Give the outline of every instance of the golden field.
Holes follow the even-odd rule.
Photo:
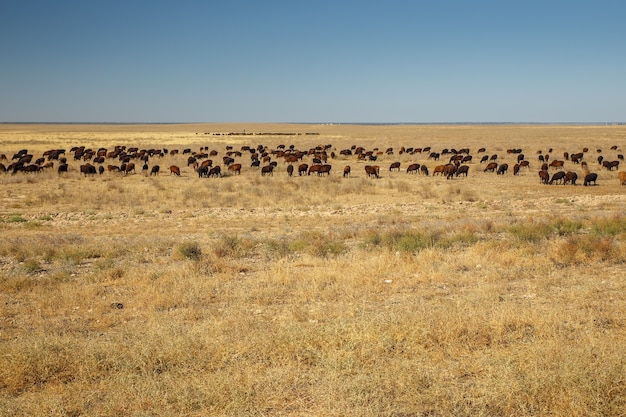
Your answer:
[[[620,416],[626,409],[626,188],[620,185],[617,172],[600,167],[597,156],[616,161],[626,146],[626,126],[500,125],[399,125],[395,126],[240,124],[167,125],[7,125],[0,125],[0,152],[9,159],[22,148],[37,156],[50,149],[66,148],[70,172],[58,176],[56,167],[37,173],[0,173],[0,415],[5,416],[544,416]],[[246,153],[235,159],[243,164],[242,174],[200,179],[181,150],[205,148],[219,152],[213,159],[218,165],[228,146],[238,151],[243,145],[308,149],[327,144],[336,154],[330,176],[287,176],[285,163],[279,159],[273,176],[261,176]],[[116,146],[179,149],[181,154],[149,159],[148,164],[162,166],[158,177],[138,172],[82,176],[69,150],[82,145],[96,149]],[[467,178],[406,174],[407,165],[414,162],[433,168],[448,161],[448,155],[435,162],[423,154],[399,153],[401,147],[428,147],[438,152],[446,148],[470,148],[473,157]],[[537,150],[558,160],[585,147],[589,170],[598,174],[597,185],[584,187],[582,167],[566,161],[563,169],[578,172],[578,185],[541,185]],[[531,165],[518,175],[485,173],[477,152],[480,147],[512,167],[517,157],[506,150],[520,147]],[[363,167],[368,163],[338,153],[355,145],[394,153],[380,155],[381,179],[367,178]],[[181,167],[181,177],[169,174],[169,165]],[[387,170],[396,160],[402,164],[399,173]],[[352,167],[351,177],[341,176],[345,164]]]

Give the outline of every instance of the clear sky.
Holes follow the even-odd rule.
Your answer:
[[[161,1],[157,0],[55,1],[14,0],[0,3],[0,122],[358,122],[362,123],[495,122],[585,122],[626,121],[626,1],[494,0],[365,1],[253,0]]]

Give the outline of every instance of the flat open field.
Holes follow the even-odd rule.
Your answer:
[[[626,403],[626,190],[618,178],[626,145],[626,126],[494,125],[389,126],[248,124],[146,125],[4,125],[0,125],[0,162],[7,168],[22,148],[37,159],[50,149],[64,149],[69,172],[58,174],[59,161],[37,173],[0,172],[0,415],[139,416],[449,416],[623,415]],[[72,147],[113,150],[117,146],[169,151],[147,159],[148,172],[142,172],[143,161],[134,158],[135,172],[82,175]],[[331,175],[288,175],[285,160],[274,152],[283,148],[305,151],[326,147]],[[578,175],[577,185],[540,184],[538,152]],[[448,179],[432,172],[453,156],[444,149],[470,149],[469,174]],[[200,178],[183,150],[215,153],[207,158],[222,167],[222,177]],[[262,145],[276,166],[270,177],[251,165],[251,152]],[[583,187],[584,169],[563,155],[583,152],[588,171],[598,174],[595,184]],[[510,166],[506,173],[485,172],[484,154]],[[222,162],[230,146],[242,168],[237,176]],[[530,165],[512,175],[519,154],[506,151],[520,148]],[[358,146],[377,155],[376,161],[362,160],[353,153]],[[427,166],[430,175],[406,173],[412,162]],[[437,162],[426,153],[400,151],[428,147],[442,155]],[[380,178],[367,177],[364,165],[380,165]],[[598,162],[598,157],[621,163],[618,169],[608,170]],[[121,165],[119,158],[107,158],[97,166]],[[170,175],[171,165],[179,166],[182,175]],[[312,164],[312,154],[294,164]],[[400,161],[400,171],[389,171],[391,163]],[[148,175],[154,165],[160,165],[159,175]],[[352,168],[349,177],[341,175],[346,164]]]

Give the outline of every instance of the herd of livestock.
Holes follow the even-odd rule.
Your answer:
[[[182,155],[188,168],[201,178],[217,177],[240,174],[244,163],[252,169],[258,169],[262,176],[272,176],[279,163],[285,164],[287,175],[329,175],[332,169],[332,161],[362,161],[367,177],[380,178],[380,162],[398,155],[423,161],[408,163],[405,170],[407,174],[440,176],[449,179],[468,175],[470,169],[504,175],[509,172],[509,163],[500,161],[504,159],[510,161],[512,175],[518,175],[521,169],[530,169],[530,162],[521,149],[507,149],[507,158],[499,158],[497,154],[490,155],[481,147],[473,156],[468,148],[434,150],[430,147],[418,148],[406,147],[369,150],[356,145],[336,152],[331,145],[320,145],[307,150],[299,150],[294,146],[279,145],[273,149],[260,144],[257,146],[244,146],[236,150],[227,145],[223,153],[203,146],[197,151],[190,149],[141,149],[137,147],[116,146],[112,149],[101,148],[93,149],[82,146],[72,147],[68,152],[64,149],[50,149],[37,156],[25,149],[15,152],[9,160],[6,154],[0,154],[0,172],[15,174],[22,173],[35,173],[56,168],[59,176],[71,171],[70,164],[78,165],[79,172],[86,176],[108,173],[132,174],[140,170],[147,175],[159,175],[161,168],[157,162],[167,156],[174,157]],[[562,156],[555,157],[552,149],[535,151],[535,159],[540,166],[538,173],[541,184],[576,184],[578,176],[577,172],[564,170],[566,163],[580,166],[583,173],[583,185],[596,184],[598,176],[590,167],[617,172],[621,186],[626,184],[626,171],[619,171],[619,167],[624,158],[615,145],[611,150],[616,159],[608,160],[601,149],[595,149],[596,156],[585,147],[579,152],[564,152]],[[177,165],[170,165],[167,169],[170,175],[181,175],[181,168]],[[400,171],[402,163],[396,160],[389,164],[388,171]],[[342,167],[342,176],[349,177],[352,170],[349,164]]]

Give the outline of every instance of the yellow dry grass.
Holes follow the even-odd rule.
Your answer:
[[[69,152],[70,172],[60,177],[54,169],[35,174],[0,174],[0,415],[100,416],[121,415],[206,416],[285,415],[302,416],[530,416],[547,415],[592,416],[622,415],[626,407],[626,242],[625,191],[616,172],[600,168],[597,155],[616,161],[626,142],[625,126],[404,126],[210,124],[190,125],[0,125],[0,153],[10,157],[21,148],[38,155],[52,148],[135,146],[140,148],[201,149],[218,150],[218,164],[227,147],[292,145],[301,150],[328,144],[336,154],[330,176],[286,176],[286,166],[280,159],[273,176],[261,176],[244,153],[242,174],[199,179],[183,154],[148,161],[161,166],[160,176],[128,174],[81,175]],[[599,174],[597,186],[539,185],[537,150],[557,159],[586,147],[589,169]],[[399,147],[470,148],[474,157],[468,177],[450,179],[405,173],[410,162],[437,166],[426,154],[399,154]],[[517,158],[506,149],[522,148],[532,167],[516,176],[485,173],[476,156],[480,146],[512,167]],[[366,178],[363,161],[338,153],[353,145],[395,151],[380,155],[381,179]],[[576,171],[582,184],[582,168],[568,161],[564,169]],[[169,165],[181,166],[181,177],[169,175]],[[340,176],[345,164],[353,167],[350,178]],[[401,162],[401,172],[387,171],[393,161]]]

